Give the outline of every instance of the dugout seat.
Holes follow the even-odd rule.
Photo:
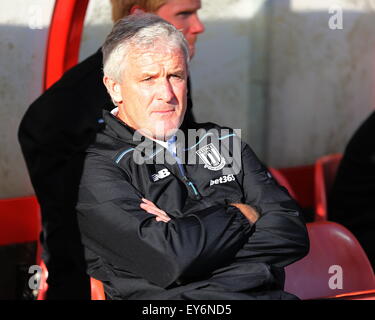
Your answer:
[[[324,221],[307,223],[307,225],[310,241],[310,250],[307,256],[285,268],[286,276],[285,287],[285,291],[292,293],[302,299],[322,299],[326,298],[333,299],[363,300],[368,299],[375,300],[375,280],[373,271],[370,263],[364,251],[359,243],[352,233],[341,225],[333,222]]]
[[[296,199],[295,199],[302,208],[314,208],[314,170],[315,164],[299,166],[292,167],[280,168],[277,169],[286,179],[295,193]]]
[[[310,222],[314,221],[315,214],[314,209],[314,164],[308,165],[292,167],[280,168],[269,168],[270,172],[278,182],[281,185],[285,186],[288,190],[291,196],[299,205],[302,211],[301,211],[305,221]]]
[[[28,288],[29,268],[33,265],[37,265],[40,261],[40,251],[39,236],[41,229],[41,222],[39,204],[34,196],[23,197],[4,199],[0,199],[0,284],[0,300],[16,299],[32,299],[32,291]]]
[[[342,154],[332,154],[321,157],[316,160],[314,173],[315,177],[315,183],[314,187],[315,191],[315,214],[314,221],[323,221],[328,220],[328,211],[327,206],[328,195],[332,187],[340,162],[342,158]]]
[[[275,168],[270,167],[268,170],[276,181],[282,186],[284,186],[288,191],[290,195],[293,199],[297,199],[297,196],[295,192],[287,179],[281,171]]]
[[[32,196],[27,197],[13,198],[0,200],[0,246],[11,244],[38,241],[41,229],[40,210],[36,197]]]

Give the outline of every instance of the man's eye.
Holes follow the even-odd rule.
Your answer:
[[[187,11],[185,12],[180,12],[178,15],[182,17],[187,17],[193,13]]]
[[[172,74],[171,77],[178,79],[183,79],[183,76],[179,74]]]
[[[152,77],[147,77],[142,80],[144,82],[146,82],[152,80]]]

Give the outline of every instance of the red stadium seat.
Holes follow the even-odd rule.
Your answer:
[[[295,199],[302,208],[313,208],[314,204],[314,165],[306,165],[304,166],[300,166],[284,168],[278,168],[277,170],[283,177],[288,183],[293,192]],[[278,181],[277,177],[274,178]]]
[[[315,217],[314,221],[323,221],[328,219],[327,202],[327,196],[330,191],[334,181],[338,167],[342,158],[342,154],[332,154],[318,158],[315,164]]]
[[[354,300],[375,299],[375,277],[370,263],[363,249],[352,233],[342,226],[334,222],[323,221],[308,223],[307,226],[310,239],[310,251],[308,255],[302,259],[286,267],[286,275],[285,290],[296,295],[302,299],[317,299],[330,298]],[[342,288],[339,286],[339,282],[335,282],[339,277],[342,270]]]
[[[0,246],[21,243],[34,242],[39,243],[39,235],[41,231],[41,224],[40,209],[36,197],[32,196],[27,197],[13,198],[0,200]],[[37,259],[39,256],[37,253]]]
[[[38,240],[40,231],[40,215],[38,202],[34,196],[29,197],[13,198],[0,200],[0,245],[5,245],[9,244],[26,242]]]
[[[271,173],[273,177],[280,185],[285,187],[288,191],[291,197],[295,199],[297,199],[297,196],[295,192],[287,179],[281,171],[277,169],[271,167],[269,168],[268,169],[270,173]]]
[[[297,202],[301,209],[301,212],[306,222],[310,222],[314,221],[314,215],[315,217],[314,208],[314,165],[303,165],[305,166],[300,166],[274,169],[276,168],[269,168],[270,172],[278,182],[281,186],[282,185],[287,188],[291,196]]]
[[[31,294],[31,291],[27,291],[27,284],[28,272],[31,266],[39,264],[40,260],[41,247],[39,241],[39,237],[41,230],[41,222],[40,211],[38,203],[34,196],[29,196],[25,197],[5,199],[0,200],[0,259],[1,263],[0,270],[0,299],[21,299]]]
[[[40,208],[37,200],[35,196],[30,196],[26,197],[4,199],[0,200],[0,246],[29,243],[30,242],[34,242],[37,249],[35,258],[33,263],[39,264],[42,269],[40,284],[40,287],[37,298],[39,300],[44,300],[46,296],[46,292],[48,287],[46,280],[48,277],[48,272],[44,263],[41,259],[41,247],[39,237],[41,230],[41,223]],[[105,296],[103,286],[101,282],[92,278],[91,281],[91,295],[93,300],[105,300]]]

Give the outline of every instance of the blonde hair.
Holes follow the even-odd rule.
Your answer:
[[[149,12],[153,13],[157,11],[161,6],[165,4],[168,0],[111,0],[112,10],[112,18],[113,22],[116,22],[122,18],[130,14],[130,11],[133,6],[136,5],[140,6],[145,12]]]

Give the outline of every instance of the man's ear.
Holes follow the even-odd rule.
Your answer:
[[[122,102],[121,85],[116,81],[107,76],[104,76],[103,78],[103,82],[107,89],[107,90],[111,97],[113,101],[117,103],[117,104]]]
[[[133,5],[130,10],[130,15],[133,14],[139,14],[147,12],[140,6],[138,5]]]

